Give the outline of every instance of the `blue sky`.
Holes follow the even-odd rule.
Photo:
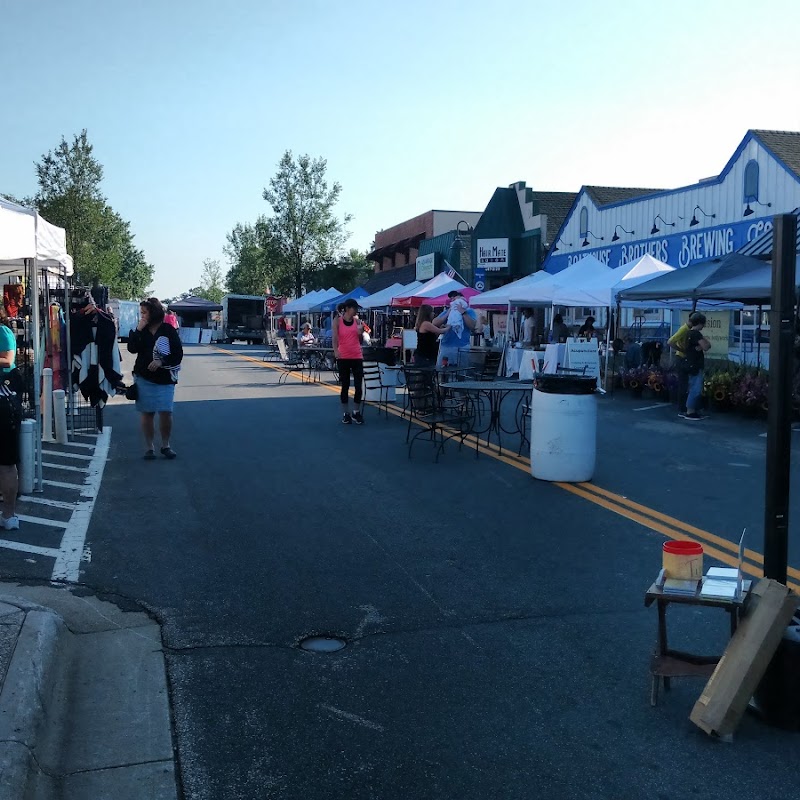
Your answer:
[[[670,188],[718,173],[749,128],[800,130],[796,83],[800,58],[796,42],[800,13],[794,0],[776,0],[760,5],[739,0],[676,0],[670,3],[638,2],[446,2],[407,0],[401,3],[244,0],[138,0],[134,4],[115,0],[0,0],[1,117],[0,191],[22,197],[36,192],[34,161],[84,127],[105,170],[103,189],[113,207],[131,222],[136,241],[156,268],[155,293],[168,297],[198,284],[203,259],[222,257],[225,234],[235,225],[271,211],[261,195],[285,150],[326,158],[329,178],[344,186],[338,212],[354,214],[348,246],[367,250],[376,232],[430,209],[483,210],[495,188],[520,180],[539,190],[576,191],[584,184]]]

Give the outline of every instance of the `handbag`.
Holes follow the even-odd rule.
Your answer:
[[[14,395],[21,398],[24,390],[24,381],[19,371],[16,367],[2,374],[2,379],[0,382],[0,395],[8,397]]]
[[[139,388],[137,384],[133,382],[125,391],[125,395],[126,399],[134,401],[139,399]]]

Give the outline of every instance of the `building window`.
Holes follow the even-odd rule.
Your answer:
[[[581,208],[580,215],[580,236],[586,238],[588,231],[588,210],[585,206]]]
[[[759,191],[759,166],[756,160],[750,160],[745,167],[744,176],[744,202],[747,203],[758,201]]]

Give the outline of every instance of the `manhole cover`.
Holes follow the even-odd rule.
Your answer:
[[[311,636],[301,640],[299,644],[300,648],[306,651],[328,653],[335,652],[346,647],[346,640],[337,637],[315,636]]]

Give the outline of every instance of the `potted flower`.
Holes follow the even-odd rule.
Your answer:
[[[733,382],[730,397],[733,404],[746,414],[753,416],[766,412],[768,399],[768,385],[767,374],[762,371],[743,371]]]
[[[656,400],[669,401],[669,389],[666,382],[666,373],[659,368],[655,367],[650,367],[646,385],[652,392]]]
[[[623,371],[623,385],[630,390],[631,394],[635,397],[640,397],[644,389],[648,382],[650,374],[650,370],[648,367],[638,366]]]
[[[705,376],[704,381],[703,393],[712,407],[718,410],[727,410],[731,407],[732,403],[731,397],[734,385],[734,373],[726,370],[718,370],[710,373]]]

